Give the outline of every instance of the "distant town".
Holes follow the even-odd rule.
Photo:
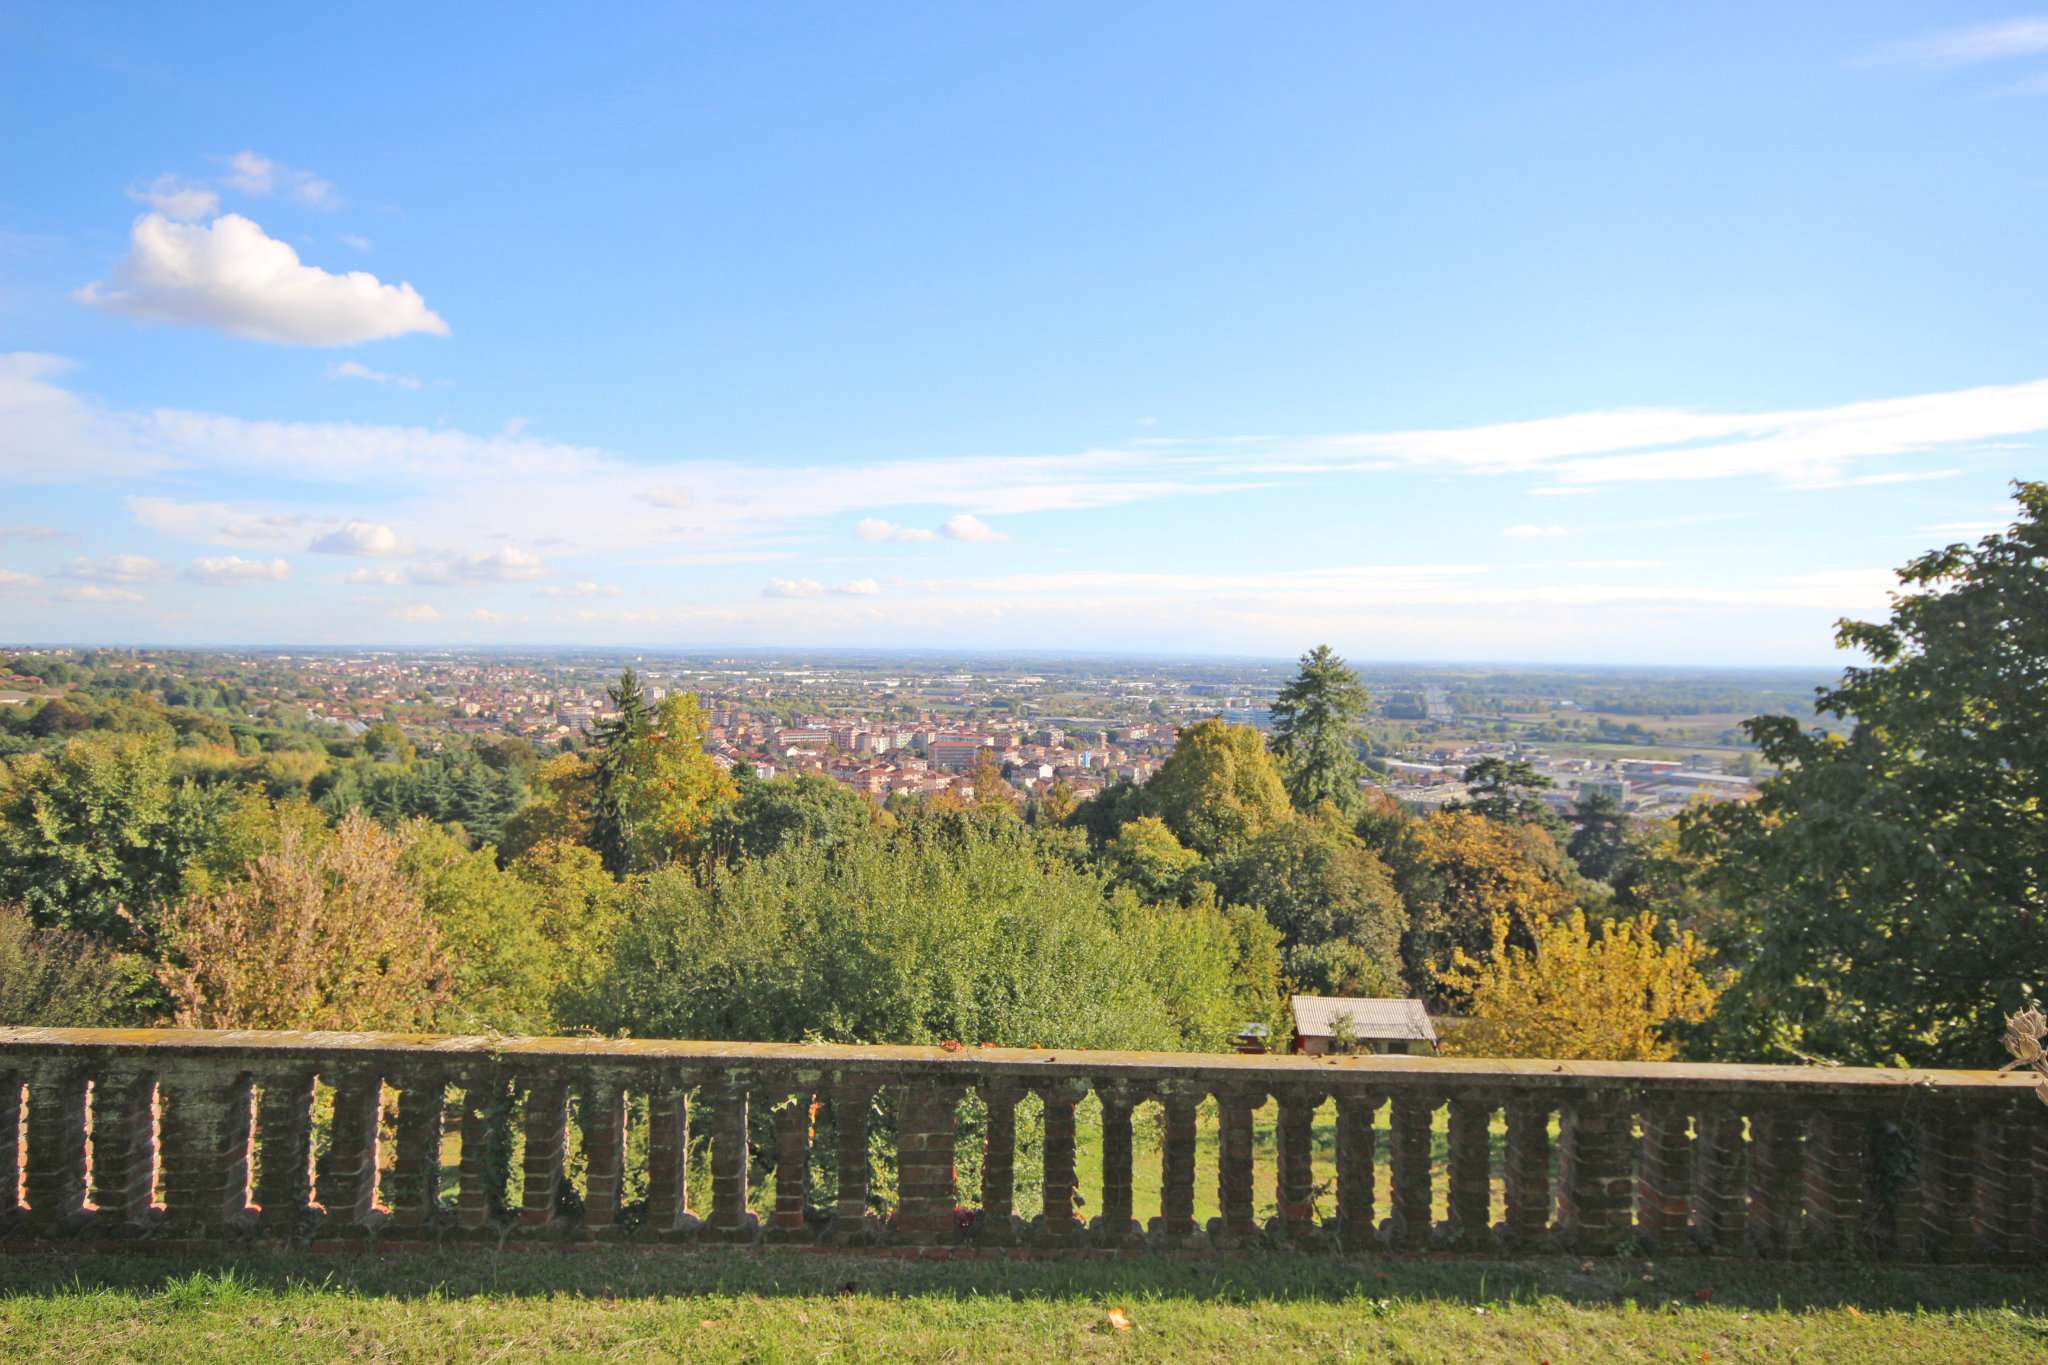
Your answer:
[[[999,660],[936,654],[682,654],[330,650],[230,651],[27,649],[0,658],[0,705],[23,704],[64,688],[63,674],[13,673],[4,660],[56,660],[101,678],[124,676],[169,704],[200,705],[266,722],[357,738],[388,722],[425,752],[468,738],[516,736],[542,752],[578,746],[608,712],[607,686],[631,666],[653,699],[677,690],[696,694],[710,719],[706,748],[722,768],[750,765],[756,774],[819,773],[876,798],[947,793],[969,798],[984,750],[993,755],[1007,783],[1028,797],[1060,783],[1081,799],[1118,780],[1145,782],[1172,750],[1179,727],[1210,715],[1265,727],[1272,699],[1291,671],[1291,661]],[[1604,791],[1639,819],[1662,818],[1695,801],[1744,798],[1762,773],[1736,722],[1771,710],[1807,715],[1815,677],[1799,671],[1585,669],[1389,665],[1359,668],[1375,698],[1366,738],[1367,780],[1415,811],[1464,798],[1466,767],[1488,756],[1524,761],[1552,784],[1544,797],[1562,810],[1589,791]]]

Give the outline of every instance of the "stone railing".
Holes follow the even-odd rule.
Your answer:
[[[1375,1057],[1329,1058],[266,1032],[0,1029],[0,1172],[0,1238],[9,1249],[262,1241],[308,1245],[371,1237],[386,1247],[452,1239],[896,1247],[921,1255],[1287,1247],[1354,1252],[1435,1248],[1497,1253],[1544,1249],[2013,1260],[2048,1252],[2048,1112],[2024,1078],[1994,1073]],[[1140,1226],[1133,1205],[1133,1110],[1158,1101],[1159,1213]],[[1033,1105],[1042,1137],[1043,1214],[1027,1223],[1013,1215],[1019,1104]],[[1085,1220],[1078,1202],[1076,1107],[1091,1092],[1100,1102],[1099,1214]],[[1198,1112],[1214,1114],[1217,1217],[1197,1224]],[[1274,1101],[1273,1219],[1258,1226],[1255,1152],[1267,1101]],[[955,1142],[971,1094],[980,1189],[956,1189]],[[892,1210],[871,1199],[874,1142],[892,1132],[897,1190]],[[837,1199],[815,1206],[810,1146],[830,1134]],[[1336,1118],[1330,1180],[1317,1181],[1314,1123],[1326,1102]],[[748,1181],[756,1165],[772,1167],[773,1211],[753,1214]]]

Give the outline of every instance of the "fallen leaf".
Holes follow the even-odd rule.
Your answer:
[[[1132,1330],[1133,1323],[1123,1309],[1114,1307],[1108,1311],[1104,1323],[1111,1329],[1118,1332],[1127,1332]]]
[[[947,1039],[940,1042],[938,1046],[943,1050],[949,1052],[957,1052],[963,1050],[963,1044],[956,1040]]]
[[[1848,1305],[1845,1310],[1847,1315],[1853,1319],[1860,1319],[1865,1316],[1860,1309],[1853,1305]]]

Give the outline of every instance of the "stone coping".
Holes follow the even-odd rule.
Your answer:
[[[404,1064],[480,1062],[512,1066],[673,1067],[687,1069],[902,1073],[911,1068],[927,1079],[956,1075],[961,1086],[992,1079],[1037,1080],[1092,1078],[1138,1082],[1198,1079],[1224,1084],[1437,1090],[1645,1088],[1665,1092],[1852,1097],[1936,1092],[1950,1098],[2020,1099],[2034,1088],[2029,1076],[1990,1070],[1935,1070],[1676,1062],[1625,1062],[1429,1057],[1147,1052],[918,1046],[262,1030],[0,1028],[0,1067],[59,1057],[84,1063],[149,1056],[198,1061],[233,1058]]]

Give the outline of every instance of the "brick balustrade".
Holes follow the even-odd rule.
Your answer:
[[[1144,1252],[1288,1247],[1327,1253],[1438,1249],[1483,1255],[1545,1250],[2016,1261],[2048,1254],[2048,1113],[2024,1078],[1996,1073],[1379,1057],[1330,1058],[234,1031],[0,1029],[0,1172],[0,1245],[12,1250],[262,1241],[298,1245],[369,1238],[386,1247],[455,1240],[899,1247],[914,1255]],[[1013,1214],[1020,1114],[1036,1100],[1044,1214],[1028,1223]],[[954,1161],[966,1100],[975,1096],[981,1188],[962,1189]],[[1092,1093],[1099,1108],[1101,1169],[1079,1170],[1076,1107]],[[893,1211],[874,1207],[876,1139],[889,1136],[898,1198]],[[1134,1163],[1158,1162],[1158,1211],[1134,1207]],[[1197,1220],[1198,1167],[1207,1167],[1220,1217]],[[815,1167],[837,1171],[832,1204],[809,1187]],[[765,1170],[772,1211],[756,1215],[749,1185]],[[1318,1116],[1336,1132],[1316,1150]],[[1142,1105],[1149,1143],[1133,1138]]]

